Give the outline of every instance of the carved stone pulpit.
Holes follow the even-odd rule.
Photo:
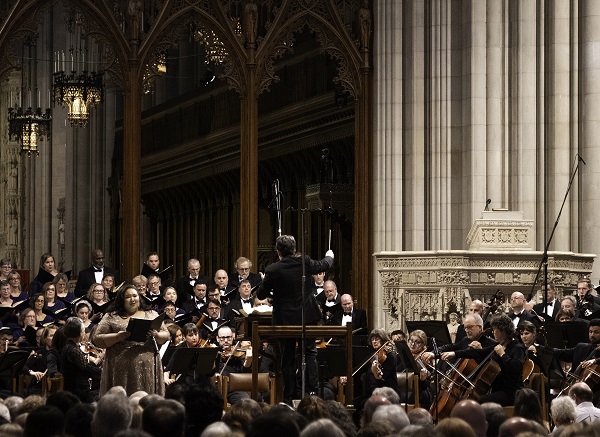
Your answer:
[[[538,286],[532,287],[544,252],[532,250],[535,245],[533,220],[524,220],[522,212],[504,211],[486,211],[473,225],[466,239],[470,250],[459,250],[380,252],[374,254],[378,273],[377,295],[372,316],[373,326],[381,326],[388,330],[405,329],[405,320],[449,320],[449,314],[456,313],[461,319],[473,299],[479,299],[487,303],[498,290],[503,291],[505,298],[504,310],[508,310],[508,300],[513,291],[519,291],[528,296],[534,289],[533,300],[542,301]],[[556,284],[559,296],[573,293],[580,277],[591,273],[595,255],[553,251],[548,253],[548,278]],[[538,278],[538,285],[543,278]]]

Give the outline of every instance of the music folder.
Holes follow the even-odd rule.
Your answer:
[[[150,330],[160,330],[160,329],[165,317],[165,313],[153,319],[148,319],[130,318],[126,331],[131,332],[131,336],[127,339],[130,341],[141,342],[145,342],[147,338],[147,335]]]

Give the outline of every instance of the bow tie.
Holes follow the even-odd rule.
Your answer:
[[[353,314],[350,312],[346,312],[345,311],[344,316],[350,316]]]
[[[510,315],[511,319],[514,319],[521,316],[521,313],[513,313]]]
[[[94,267],[94,272],[102,272],[103,269],[102,268],[98,268]]]
[[[553,307],[553,303],[555,302],[552,301],[550,302],[549,303],[548,301],[547,306],[552,307]]]
[[[241,299],[242,303],[251,303],[251,299]]]
[[[334,303],[335,303],[335,299],[333,300],[327,300],[327,302]]]

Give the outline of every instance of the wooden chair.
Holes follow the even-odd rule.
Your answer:
[[[409,411],[420,407],[419,396],[420,391],[419,388],[419,375],[412,372],[398,372],[397,374],[398,384],[400,388],[400,393],[407,393],[407,389],[409,393],[414,393],[414,403],[410,404],[402,404],[403,407],[406,407],[406,410]]]
[[[229,392],[244,391],[250,393],[252,390],[252,373],[232,373],[227,376],[221,376],[221,391],[224,401],[224,408],[228,408],[229,406],[227,399]],[[275,394],[275,378],[269,376],[269,373],[258,373],[258,392],[270,391],[271,395],[269,404],[274,405]]]
[[[24,395],[27,388],[31,385],[35,378],[34,376],[27,374],[20,373],[17,377],[17,387],[16,392],[20,395]],[[43,396],[46,394],[47,382],[47,378],[45,374],[41,381],[41,389],[42,387],[41,396]]]
[[[62,374],[57,374],[53,376],[46,376],[46,393],[50,394],[58,392],[64,391],[64,378]]]

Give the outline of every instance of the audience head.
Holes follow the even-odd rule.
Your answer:
[[[245,437],[278,437],[282,436],[291,437],[296,437],[300,435],[300,429],[304,428],[306,421],[301,415],[286,405],[278,405],[271,408],[261,416],[256,419],[251,423]]]
[[[407,426],[410,422],[408,417],[403,408],[399,405],[382,405],[377,407],[372,416],[372,422],[377,422],[382,420],[386,420],[393,424],[397,433]]]
[[[90,404],[79,403],[72,406],[65,414],[65,433],[74,437],[83,436],[92,436],[91,423],[93,419],[94,407]]]
[[[456,417],[462,419],[471,426],[477,437],[486,437],[488,425],[486,418],[485,412],[482,406],[474,400],[462,400],[455,405],[451,412],[451,417]]]
[[[508,419],[500,425],[499,430],[498,437],[515,437],[521,433],[530,432],[534,433],[538,431],[537,427],[533,421],[526,419],[522,417],[515,416]]]
[[[223,399],[219,392],[213,386],[207,386],[193,385],[186,388],[184,407],[185,405],[186,428],[190,435],[199,435],[209,425],[220,420],[223,413]],[[200,410],[203,414],[197,414]]]
[[[415,408],[408,412],[407,416],[409,420],[410,424],[414,425],[433,426],[433,418],[431,414],[427,409],[421,408]]]
[[[379,406],[384,405],[391,405],[391,402],[386,398],[382,396],[378,395],[372,395],[365,403],[363,411],[363,415],[365,423],[371,422],[373,413]]]
[[[577,416],[576,411],[576,405],[574,400],[568,396],[562,396],[556,398],[552,400],[550,409],[551,411],[551,416],[556,426],[562,426],[570,424],[574,422]]]
[[[324,400],[316,396],[312,395],[310,396],[305,396],[301,401],[298,406],[297,411],[302,415],[310,422],[322,418],[330,418],[330,414],[328,410]]]
[[[300,434],[301,437],[345,437],[344,433],[331,419],[325,418],[321,418],[310,423],[304,428]]]
[[[59,409],[53,406],[42,405],[27,414],[24,436],[27,437],[50,436],[63,433],[65,416]]]
[[[161,437],[167,435],[177,437],[183,437],[184,433],[185,417],[185,408],[177,401],[165,399],[161,399],[150,404],[143,409],[142,420],[142,429],[155,437]]]
[[[399,404],[400,402],[400,398],[398,394],[395,390],[390,387],[378,387],[373,390],[373,395],[379,395],[389,400],[391,404]]]
[[[575,402],[578,405],[583,402],[593,402],[593,392],[587,384],[583,382],[579,382],[574,384],[573,384],[569,390],[569,395]]]
[[[541,424],[543,423],[543,419],[541,415],[541,404],[538,393],[530,389],[524,388],[516,392],[514,406],[514,415],[536,421]]]
[[[456,417],[452,417],[441,420],[435,428],[437,431],[445,437],[476,437],[475,431],[473,429],[467,422],[460,418]]]
[[[122,394],[118,393],[107,393],[98,401],[91,425],[94,437],[109,437],[113,436],[120,431],[128,429],[132,421],[132,409],[128,398]]]
[[[502,406],[497,403],[489,402],[481,405],[485,412],[486,418],[488,424],[487,437],[497,437],[500,425],[507,419],[506,414]]]
[[[74,394],[68,391],[63,391],[59,392],[53,393],[46,398],[46,405],[51,405],[56,407],[62,411],[66,415],[69,410],[74,406],[80,403],[80,399]]]

